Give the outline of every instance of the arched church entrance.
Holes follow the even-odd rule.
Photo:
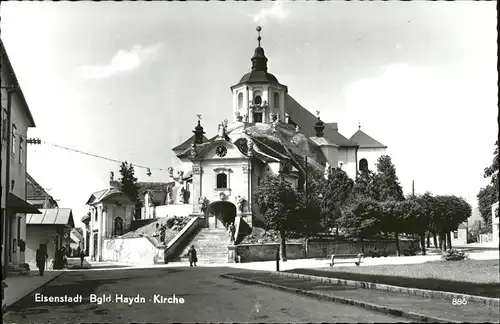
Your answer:
[[[208,222],[209,228],[213,228],[226,229],[229,224],[234,222],[236,217],[237,210],[235,205],[229,202],[223,201],[217,201],[210,204],[207,211],[208,215]]]

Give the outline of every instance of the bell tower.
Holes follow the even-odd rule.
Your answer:
[[[279,83],[276,77],[268,72],[267,64],[268,60],[261,45],[261,33],[262,29],[259,25],[256,29],[258,33],[258,45],[251,60],[252,64],[251,72],[244,75],[241,79],[239,83],[231,87],[233,95],[233,107],[234,121],[253,123],[270,123],[277,119],[285,121],[285,97],[287,93],[287,87]]]

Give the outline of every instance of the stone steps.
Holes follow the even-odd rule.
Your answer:
[[[226,230],[222,229],[208,229],[204,228],[199,231],[190,241],[176,259],[178,259],[183,262],[188,262],[187,254],[189,250],[190,246],[194,245],[197,252],[197,257],[199,262],[208,263],[226,263],[228,254],[227,247],[229,243],[229,238]]]

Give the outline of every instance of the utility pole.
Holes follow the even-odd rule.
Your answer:
[[[414,198],[415,194],[414,181],[414,180],[412,180],[412,195]]]
[[[12,138],[11,129],[12,125],[12,121],[11,117],[12,113],[12,95],[17,91],[17,87],[13,86],[5,86],[1,88],[6,90],[7,94],[7,111],[6,140],[7,144],[6,151],[6,162],[5,193],[5,206],[3,218],[4,223],[3,224],[4,237],[5,243],[3,253],[4,260],[3,269],[3,279],[7,278],[8,274],[8,270],[10,245],[10,219],[8,203],[8,197],[10,193],[10,173],[12,142],[11,143]]]

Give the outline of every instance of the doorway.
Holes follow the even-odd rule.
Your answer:
[[[96,233],[94,233],[93,238],[93,254],[92,259],[93,261],[97,261],[98,247],[98,234]]]
[[[209,220],[209,228],[226,229],[229,224],[234,222],[237,213],[235,205],[229,202],[221,201],[211,203],[208,208]]]

